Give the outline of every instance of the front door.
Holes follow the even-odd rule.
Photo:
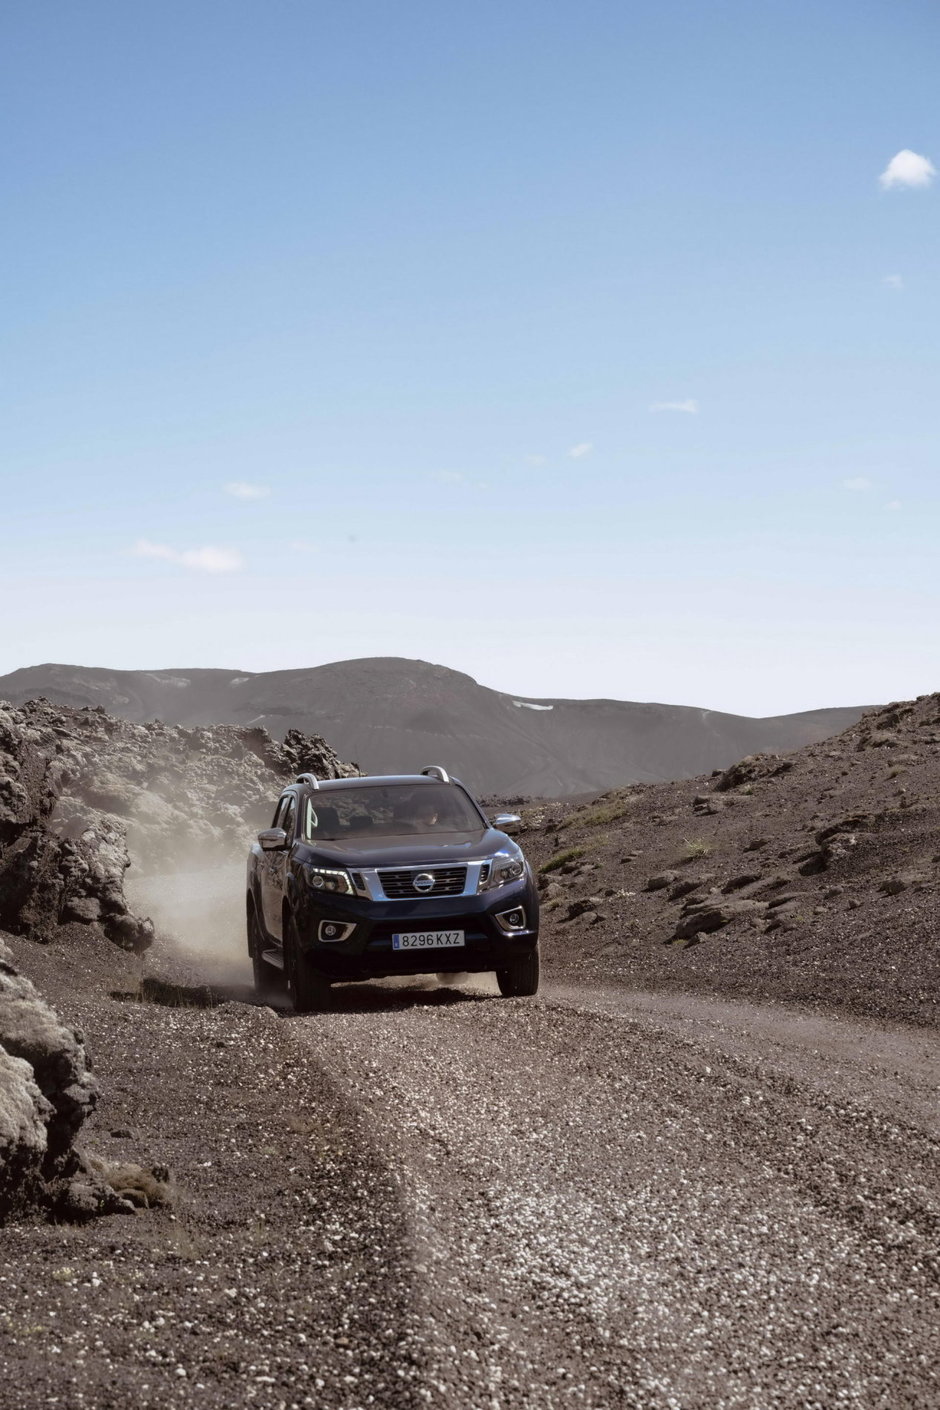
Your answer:
[[[287,846],[283,849],[263,852],[261,882],[261,895],[265,929],[271,937],[282,940],[282,903],[286,885],[287,868],[293,842],[296,812],[294,797],[289,795],[282,799],[275,816],[273,826],[282,828],[287,836]]]

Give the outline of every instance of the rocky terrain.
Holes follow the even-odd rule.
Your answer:
[[[321,738],[289,730],[283,744],[276,744],[263,728],[216,727],[187,729],[159,724],[135,724],[107,715],[102,707],[60,708],[40,699],[17,709],[0,702],[0,925],[42,939],[67,923],[100,925],[112,941],[130,950],[145,950],[153,937],[153,925],[128,913],[123,882],[133,856],[135,871],[194,868],[239,854],[253,833],[269,821],[272,803],[285,779],[308,769],[327,779],[357,772],[355,765],[344,764]]]
[[[7,934],[0,957],[0,1347],[0,1410],[206,1407],[557,1410],[933,1409],[940,1399],[940,1045],[936,1027],[940,696],[869,714],[837,738],[784,756],[765,753],[688,782],[627,786],[590,802],[526,802],[524,844],[543,878],[545,981],[537,1000],[499,1000],[483,975],[455,984],[338,986],[334,1012],[302,1018],[258,1003],[246,979],[240,885],[245,833],[268,818],[279,782],[299,769],[349,771],[320,740],[290,736],[282,747],[258,729],[139,726],[90,709],[2,708],[6,816],[0,827],[0,897]],[[146,917],[158,899],[163,919],[152,934]],[[212,948],[180,941],[213,930]]]
[[[80,1034],[65,1028],[29,981],[15,969],[11,950],[0,936],[0,1217],[44,1200],[62,1213],[93,1212],[106,1204],[90,1181],[83,1188],[69,1185],[81,1164],[73,1146],[74,1139],[94,1105],[97,1091]],[[91,1202],[83,1208],[83,1193]]]
[[[861,708],[826,709],[759,720],[701,708],[610,700],[532,699],[485,688],[463,673],[425,662],[394,658],[366,658],[299,670],[258,673],[224,670],[121,671],[53,664],[30,667],[0,677],[0,698],[19,703],[41,696],[69,706],[102,705],[111,714],[137,723],[155,719],[188,726],[225,722],[264,726],[277,735],[289,728],[324,734],[341,756],[358,760],[366,772],[415,771],[430,762],[442,762],[476,792],[508,791],[529,796],[556,796],[592,793],[627,783],[687,777],[727,765],[752,752],[790,750],[824,739],[858,719]]]
[[[39,700],[18,709],[0,702],[0,928],[46,943],[59,939],[81,952],[101,937],[128,952],[143,953],[154,940],[154,922],[133,912],[125,895],[125,878],[133,862],[134,875],[158,869],[190,869],[243,852],[253,831],[265,824],[283,779],[311,767],[324,778],[356,771],[340,761],[322,740],[292,731],[280,746],[261,728],[190,729],[133,724],[107,716],[101,708],[64,709]],[[82,1038],[64,1027],[13,964],[9,949],[0,943],[0,1213],[40,1200],[54,1209],[92,1212],[109,1205],[104,1186],[74,1149],[74,1141],[96,1097]]]
[[[689,781],[614,790],[584,805],[554,802],[524,808],[527,830],[520,840],[541,870],[545,945],[554,972],[623,985],[732,995],[750,999],[820,1004],[868,1016],[936,1025],[940,1010],[940,694],[870,712],[839,736],[785,756],[763,754],[745,758],[728,769]]]

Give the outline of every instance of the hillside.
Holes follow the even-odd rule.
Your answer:
[[[154,720],[188,726],[224,723],[267,727],[275,735],[292,728],[325,735],[343,758],[355,759],[367,773],[407,771],[439,761],[478,792],[550,797],[597,792],[621,784],[688,777],[726,766],[750,752],[790,750],[822,740],[859,719],[861,708],[829,709],[758,719],[684,706],[604,700],[524,699],[478,685],[471,677],[445,667],[397,658],[373,658],[341,662],[309,669],[255,674],[225,670],[118,671],[56,664],[25,668],[0,678],[0,697],[16,704],[40,697],[68,706],[103,706],[108,712],[134,722]]]
[[[689,781],[611,791],[588,805],[542,804],[526,811],[528,828],[520,840],[542,873],[544,946],[552,971],[583,980],[641,988],[701,991],[755,1000],[815,1003],[876,1017],[933,1025],[940,1019],[940,694],[874,711],[836,738],[782,757],[766,754],[746,758],[725,771]]]
[[[876,712],[836,739],[784,757],[762,754],[691,782],[627,786],[581,807],[568,800],[527,806],[524,844],[543,877],[544,992],[534,999],[496,999],[485,975],[442,988],[432,974],[412,985],[337,985],[334,1012],[293,1017],[247,987],[242,900],[244,845],[284,777],[303,767],[338,776],[348,770],[323,741],[292,734],[279,746],[260,728],[137,725],[85,707],[0,707],[0,928],[0,1032],[0,1250],[5,1357],[0,1410],[51,1404],[230,1407],[307,1404],[464,1407],[587,1404],[661,1405],[649,1388],[668,1384],[675,1405],[936,1404],[937,1136],[937,903],[940,896],[940,696]],[[136,918],[123,897],[126,866],[156,901],[177,900],[185,933]],[[187,871],[201,842],[206,871]],[[703,1357],[703,1327],[717,1350]]]

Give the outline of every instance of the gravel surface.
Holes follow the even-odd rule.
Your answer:
[[[115,981],[113,947],[101,942],[109,980],[92,955],[20,943],[20,961],[90,1037],[104,1093],[86,1140],[101,1157],[170,1166],[173,1206],[76,1226],[28,1220],[0,1229],[0,1407],[252,1406],[269,1407],[461,1406],[474,1410],[575,1406],[715,1410],[725,1407],[935,1407],[938,1402],[937,1036],[770,1006],[566,985],[537,1000],[501,1000],[479,988],[342,986],[334,1014],[298,1018],[254,1005],[235,981],[211,991],[153,990],[162,1002],[134,1003],[136,961]],[[173,1006],[192,996],[219,1006]]]
[[[812,1018],[811,1047],[795,1043],[784,1014],[770,1016],[777,1040],[754,1028],[754,1011],[714,1013],[698,1000],[662,1015],[584,992],[534,1003],[481,998],[372,1011],[358,994],[346,1012],[297,1022],[350,1097],[373,1112],[370,1132],[387,1158],[413,1229],[413,1259],[431,1399],[482,1407],[543,1405],[692,1407],[937,1405],[937,1140],[922,1127],[936,1115],[937,1044],[923,1035],[887,1034]],[[847,1097],[833,1063],[833,1049],[860,1074],[868,1067],[881,1084],[871,1104]],[[884,1057],[907,1064],[896,1075],[911,1121],[894,1117]]]

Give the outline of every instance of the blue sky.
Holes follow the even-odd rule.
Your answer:
[[[932,0],[693,3],[609,0],[291,3],[13,3],[4,7],[3,427],[0,672],[50,659],[121,667],[218,666],[264,670],[381,653],[440,661],[514,693],[658,699],[759,714],[910,696],[938,687],[938,241],[940,121],[936,76],[940,13]]]

